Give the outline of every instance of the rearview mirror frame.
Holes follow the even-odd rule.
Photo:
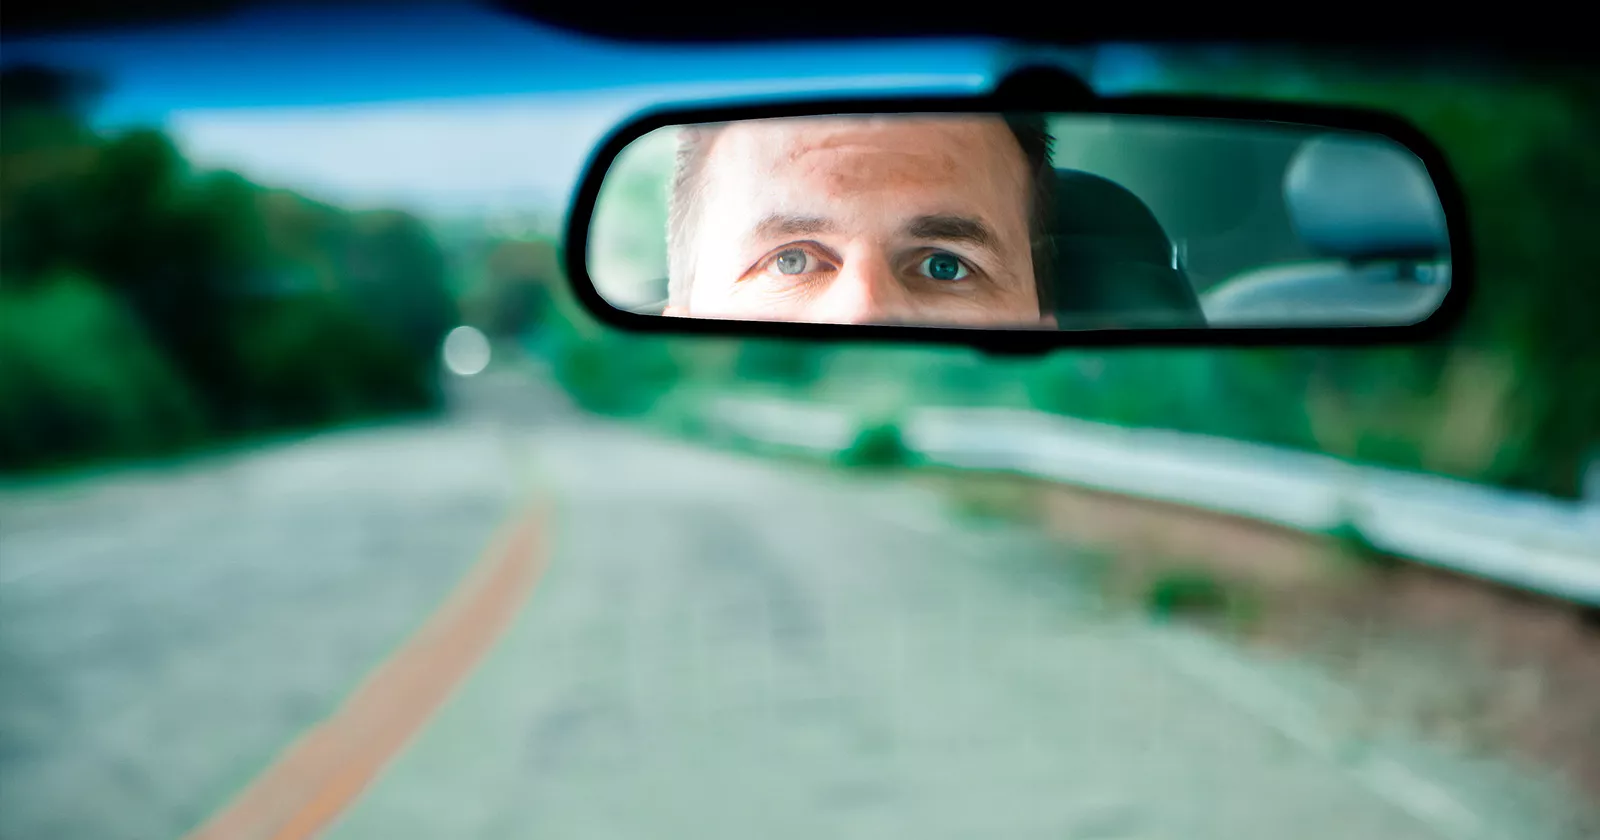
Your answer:
[[[626,332],[731,338],[770,338],[827,342],[926,344],[969,347],[988,353],[1035,355],[1075,347],[1370,346],[1426,342],[1451,330],[1462,317],[1475,282],[1468,218],[1459,185],[1442,152],[1423,132],[1398,115],[1369,109],[1235,98],[1153,95],[1097,97],[1078,86],[1003,86],[991,94],[938,96],[820,97],[755,102],[740,100],[649,108],[615,127],[590,157],[569,207],[563,257],[569,284],[580,303],[602,323]],[[842,325],[768,321],[702,319],[645,314],[617,308],[603,298],[588,271],[588,242],[600,190],[611,165],[630,144],[654,131],[678,125],[806,116],[1007,112],[1139,116],[1256,121],[1377,134],[1401,145],[1422,161],[1443,206],[1451,251],[1451,281],[1443,300],[1429,317],[1409,325],[1302,327],[1198,327],[1067,330],[1039,329],[977,329],[941,326]]]

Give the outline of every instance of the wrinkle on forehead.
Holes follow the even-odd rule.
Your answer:
[[[776,199],[790,187],[821,191],[831,199],[877,192],[934,192],[956,186],[966,195],[973,191],[1025,195],[1027,188],[1027,162],[1001,118],[983,115],[937,117],[815,117],[762,120],[733,124],[711,152],[742,173],[743,190],[754,189]]]
[[[844,194],[873,190],[899,190],[932,187],[954,179],[960,169],[956,156],[947,151],[920,151],[912,149],[887,149],[875,147],[838,146],[803,151],[786,167],[773,167],[768,173],[775,176],[787,170],[813,180],[831,194]]]
[[[969,163],[980,162],[991,156],[997,145],[1003,149],[1010,136],[1002,121],[993,117],[946,117],[942,118],[874,117],[864,118],[836,117],[828,118],[791,118],[754,121],[733,125],[724,140],[731,141],[725,151],[760,162],[764,169],[772,170],[811,157],[834,155],[841,159],[846,155],[894,154],[929,162],[936,159],[940,169],[954,172],[964,157]],[[1015,158],[1022,159],[1019,148]]]

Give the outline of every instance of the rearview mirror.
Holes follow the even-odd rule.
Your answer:
[[[1406,339],[1442,326],[1459,309],[1465,285],[1460,255],[1464,239],[1453,183],[1433,147],[1410,127],[1384,115],[1349,110],[1148,99],[1098,100],[1092,109],[1028,110],[987,100],[951,99],[893,103],[814,103],[809,106],[746,106],[648,114],[620,128],[594,158],[570,218],[567,257],[580,298],[605,321],[634,330],[852,339],[932,340],[1028,350],[1075,344],[1301,343]]]

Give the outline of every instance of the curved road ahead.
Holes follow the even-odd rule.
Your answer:
[[[1152,652],[1149,628],[1098,607],[1059,546],[1024,532],[959,525],[919,492],[891,479],[860,479],[689,447],[572,415],[548,390],[489,377],[462,390],[460,411],[443,422],[340,432],[159,470],[125,471],[77,483],[4,489],[0,503],[0,838],[166,838],[182,836],[215,813],[407,640],[490,544],[491,534],[537,492],[553,506],[542,533],[549,562],[514,619],[441,709],[323,834],[332,838],[919,837],[1239,840],[1365,838],[1452,840],[1483,829],[1450,794],[1379,795],[1418,781],[1397,777],[1377,786],[1206,679]],[[1520,825],[1516,837],[1557,837],[1548,827]]]

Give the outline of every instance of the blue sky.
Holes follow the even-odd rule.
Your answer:
[[[4,45],[6,62],[37,60],[98,71],[111,83],[93,118],[104,127],[160,123],[202,165],[235,168],[254,178],[355,205],[401,204],[423,212],[475,211],[490,206],[547,205],[564,201],[593,145],[621,118],[654,102],[799,89],[977,90],[990,84],[1008,55],[998,42],[978,39],[891,43],[867,47],[847,43],[693,48],[612,43],[552,30],[469,3],[404,3],[365,12],[313,6],[247,13],[200,23]],[[1139,71],[1138,55],[1117,59],[1126,70]]]

